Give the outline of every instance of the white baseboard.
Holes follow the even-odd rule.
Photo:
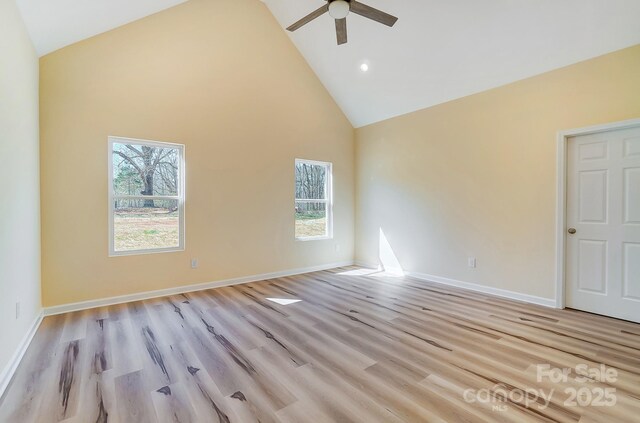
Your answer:
[[[466,289],[474,291],[511,299],[558,309],[558,305],[555,299],[551,299],[525,294],[503,289],[491,287],[474,283],[461,281],[449,278],[417,272],[403,271],[405,275],[417,279]],[[380,264],[357,260],[354,262],[358,266],[376,269],[381,269]]]
[[[216,281],[151,291],[80,302],[48,307],[44,308],[44,315],[47,316],[88,309],[154,298],[222,287],[254,282],[281,277],[290,276],[312,272],[353,265],[354,261],[346,261],[328,264],[261,274]]]
[[[2,397],[21,361],[35,334],[41,323],[44,315],[41,310],[20,343],[17,349],[5,367],[0,374],[0,398]]]
[[[355,260],[354,262],[356,266],[358,266],[373,269],[382,269],[382,267],[380,264],[371,262],[367,262],[362,260]]]
[[[406,275],[417,279],[466,289],[474,291],[497,296],[539,305],[547,307],[556,308],[556,300],[552,299],[525,294],[503,289],[491,287],[474,283],[466,282],[438,276],[415,272],[405,271]]]

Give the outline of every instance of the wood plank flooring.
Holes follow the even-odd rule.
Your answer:
[[[59,315],[45,318],[0,404],[0,422],[118,422],[122,423],[157,422],[314,422],[640,422],[640,325],[576,311],[549,309],[408,278],[397,278],[350,267]],[[574,371],[579,364],[593,370],[601,365],[616,372],[615,379],[599,380],[597,374],[584,379]],[[553,381],[548,375],[538,378],[539,365],[572,369],[566,380]],[[284,306],[271,299],[301,300]]]

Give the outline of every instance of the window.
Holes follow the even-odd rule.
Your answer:
[[[109,230],[110,256],[176,251],[184,250],[184,146],[175,144],[109,137]]]
[[[295,164],[295,237],[300,240],[308,240],[328,238],[332,238],[332,167],[330,163],[296,159]]]

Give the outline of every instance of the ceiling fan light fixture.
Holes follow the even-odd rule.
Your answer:
[[[342,0],[332,0],[329,5],[329,14],[335,19],[344,19],[349,14],[350,8],[349,2]]]
[[[390,27],[394,26],[398,18],[382,11],[374,8],[355,0],[326,0],[325,4],[297,21],[285,29],[292,32],[298,29],[328,12],[331,17],[335,19],[336,35],[337,44],[340,45],[347,43],[347,22],[346,18],[351,12]]]

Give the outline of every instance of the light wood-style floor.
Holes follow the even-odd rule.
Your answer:
[[[530,422],[640,422],[640,325],[576,311],[548,309],[407,278],[395,278],[378,274],[364,275],[356,267],[333,270],[72,313],[45,318],[0,405],[0,422],[263,422]],[[603,364],[618,371],[615,383],[577,382],[573,372],[566,382],[552,383],[547,378],[537,381],[537,364],[560,368],[573,368],[581,363],[593,367]],[[572,388],[598,389],[615,388],[615,406],[571,406],[565,403]],[[546,396],[554,389],[549,407],[532,392],[542,389]],[[283,306],[267,298],[302,300]]]

